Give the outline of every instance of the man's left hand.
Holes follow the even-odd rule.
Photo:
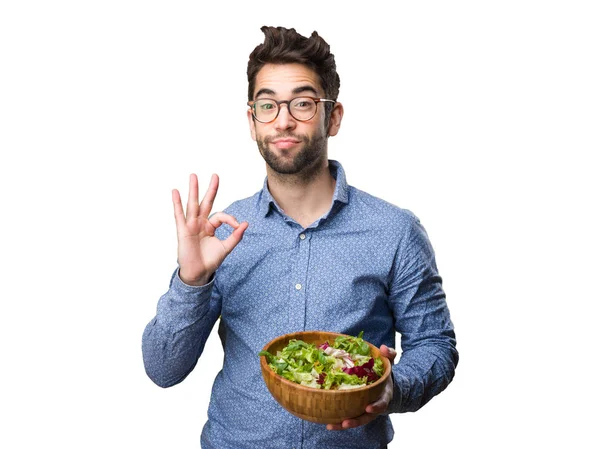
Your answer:
[[[368,423],[387,410],[388,406],[392,399],[393,395],[393,385],[392,376],[390,375],[387,380],[381,396],[374,402],[366,406],[364,414],[352,419],[347,419],[339,424],[327,424],[327,430],[344,430],[361,426]],[[397,354],[395,350],[384,345],[383,344],[380,348],[381,355],[388,358],[393,365],[394,359]]]

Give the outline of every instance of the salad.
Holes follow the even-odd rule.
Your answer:
[[[384,367],[380,358],[374,359],[370,354],[369,345],[362,339],[363,331],[357,337],[343,336],[337,337],[332,345],[327,341],[319,346],[294,339],[290,340],[288,345],[274,355],[267,351],[261,351],[258,356],[265,356],[271,369],[288,380],[313,388],[331,390],[341,390],[357,388],[370,384],[376,381],[383,375]]]

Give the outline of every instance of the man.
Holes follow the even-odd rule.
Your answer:
[[[225,211],[210,215],[219,180],[214,174],[204,198],[199,204],[197,176],[190,176],[188,203],[184,214],[179,191],[172,191],[178,239],[178,269],[174,272],[168,292],[159,299],[157,314],[144,331],[143,350],[146,371],[153,381],[164,388],[181,382],[194,368],[217,319],[224,350],[224,365],[215,380],[201,443],[203,448],[235,449],[270,448],[384,448],[394,435],[388,413],[416,411],[451,382],[458,359],[454,333],[433,252],[425,232],[414,215],[347,185],[342,165],[327,158],[327,139],[339,132],[344,110],[338,101],[339,79],[328,44],[315,32],[307,39],[291,29],[262,27],[266,40],[253,51],[248,64],[250,132],[266,162],[267,178],[261,192],[233,204]],[[394,361],[395,331],[401,332],[403,353],[380,399],[368,406],[362,416],[329,426],[306,422],[286,412],[270,395],[261,377],[258,353],[267,342],[280,335],[301,330],[323,330],[355,335],[364,330],[364,339],[381,347],[383,355]]]

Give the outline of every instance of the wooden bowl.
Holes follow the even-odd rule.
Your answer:
[[[328,424],[341,423],[344,419],[355,418],[365,413],[365,407],[369,404],[376,401],[382,394],[385,384],[391,372],[391,362],[385,357],[381,357],[384,367],[384,373],[376,382],[360,388],[345,390],[333,390],[317,389],[301,385],[286,379],[274,372],[269,366],[265,356],[261,356],[261,368],[263,377],[269,391],[281,406],[289,412],[298,417],[315,423]],[[336,338],[346,334],[316,331],[306,331],[287,334],[276,338],[265,345],[263,349],[274,355],[281,350],[293,339],[302,340],[307,343],[319,345],[327,341],[332,345]],[[380,357],[380,350],[368,342],[371,352],[371,356],[375,358]]]

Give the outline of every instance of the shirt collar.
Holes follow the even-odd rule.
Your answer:
[[[333,196],[332,206],[336,203],[348,204],[348,192],[349,188],[346,179],[345,172],[341,164],[337,161],[333,160],[329,160],[329,169],[332,176],[336,182],[335,188]],[[258,205],[261,216],[266,216],[269,212],[272,206],[283,213],[270,193],[268,189],[267,178],[265,178],[263,188],[260,193]]]

